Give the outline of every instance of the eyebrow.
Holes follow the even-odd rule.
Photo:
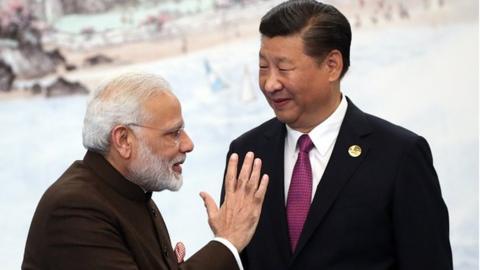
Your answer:
[[[278,64],[285,63],[290,64],[294,64],[293,61],[285,57],[275,57],[275,59],[274,59]],[[267,59],[266,58],[260,51],[259,53],[259,58],[263,59]]]
[[[277,59],[278,63],[282,63],[293,64],[293,61],[284,57],[281,57]]]
[[[171,127],[166,129],[165,132],[172,132],[176,131],[185,127],[184,122],[182,119],[181,121],[180,121],[176,123]]]

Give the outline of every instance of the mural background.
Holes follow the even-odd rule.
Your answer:
[[[2,186],[0,190],[0,261],[2,269],[18,269],[21,264],[26,237],[35,208],[43,192],[75,159],[82,159],[85,151],[81,143],[81,131],[88,91],[110,77],[125,71],[143,71],[161,74],[169,81],[182,103],[186,127],[196,146],[184,165],[184,187],[178,192],[161,192],[153,195],[166,220],[173,242],[184,241],[188,257],[212,238],[203,204],[197,193],[207,190],[218,199],[229,141],[274,115],[258,90],[257,77],[259,38],[257,30],[260,17],[279,1],[233,0],[164,1],[131,0],[113,1],[33,0],[29,1],[0,1],[0,179]],[[451,240],[456,270],[478,269],[478,38],[478,2],[465,0],[453,1],[400,1],[361,1],[329,0],[348,16],[353,28],[352,65],[342,83],[342,91],[363,110],[389,120],[424,136],[430,143],[444,198],[450,212]]]

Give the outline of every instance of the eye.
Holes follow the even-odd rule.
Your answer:
[[[183,132],[183,128],[179,128],[181,129],[176,130],[171,133],[172,137],[177,138],[179,138],[182,132]]]
[[[294,70],[294,68],[290,67],[279,67],[278,70],[282,72],[285,72]]]

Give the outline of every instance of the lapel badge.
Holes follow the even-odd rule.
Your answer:
[[[360,156],[362,152],[362,150],[360,146],[356,145],[353,145],[349,147],[348,152],[350,156],[355,158]]]

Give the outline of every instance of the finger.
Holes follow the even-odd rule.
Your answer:
[[[266,174],[264,174],[262,178],[259,186],[256,192],[255,191],[255,196],[259,201],[259,203],[263,203],[264,198],[267,190],[267,188],[269,181],[269,176]]]
[[[262,163],[261,159],[257,158],[254,159],[252,174],[251,172],[251,174],[250,179],[247,184],[249,192],[251,190],[255,192],[257,190],[260,177]]]
[[[232,153],[230,157],[228,162],[227,171],[225,177],[225,188],[226,194],[231,193],[233,193],[235,190],[236,181],[237,173],[238,160],[238,156],[236,153]]]
[[[204,202],[204,203],[207,213],[209,219],[213,218],[218,212],[218,208],[215,202],[211,196],[207,193],[205,192],[201,192],[200,195]]]
[[[245,157],[238,179],[238,183],[236,187],[245,185],[248,180],[249,180],[252,168],[252,164],[253,162],[254,156],[253,152],[248,152]]]

